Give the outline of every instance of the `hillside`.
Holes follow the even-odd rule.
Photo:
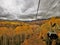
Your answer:
[[[55,17],[53,17],[47,20],[36,20],[36,21],[31,21],[31,22],[23,22],[23,21],[8,21],[8,20],[0,20],[0,38],[2,40],[1,38],[3,36],[4,38],[3,39],[4,41],[6,41],[6,42],[1,42],[7,44],[6,42],[7,42],[7,40],[9,40],[10,45],[15,45],[17,43],[17,44],[21,44],[21,45],[40,45],[41,44],[41,45],[46,45],[46,42],[44,40],[46,40],[46,36],[47,36],[48,31],[50,31],[50,29],[55,30],[60,40],[60,28],[59,27],[60,27],[60,18],[55,18]],[[54,27],[51,27],[51,23],[53,25],[55,23],[57,24]],[[56,43],[53,41],[52,45],[54,45]],[[10,43],[10,40],[13,41]],[[16,42],[15,44],[14,42]],[[7,39],[5,40],[5,39]],[[12,42],[13,42],[13,43]]]
[[[51,19],[47,20],[48,21],[41,25],[41,27],[40,27],[40,32],[39,33],[32,36],[30,39],[24,41],[24,43],[22,45],[40,45],[41,44],[41,45],[46,45],[46,41],[43,40],[47,40],[47,33],[50,31],[50,29],[52,29],[51,31],[55,30],[58,36],[58,38],[60,40],[60,18],[55,18],[55,17],[52,17]],[[51,22],[53,26],[54,23],[56,23],[56,25],[54,27],[51,27]],[[55,45],[56,41],[54,41],[52,42],[52,45]],[[60,41],[59,42],[60,42]]]

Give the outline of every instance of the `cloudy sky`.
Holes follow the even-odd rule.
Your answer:
[[[0,19],[4,19],[13,20],[35,20],[36,15],[37,11],[38,2],[39,0],[0,0]],[[48,18],[52,16],[60,16],[60,0],[40,0],[40,4],[39,11],[38,10],[39,13],[37,17],[37,18],[41,19],[45,18],[43,19]]]

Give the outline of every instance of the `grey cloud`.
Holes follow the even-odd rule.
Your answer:
[[[36,14],[37,12],[38,0],[0,0],[0,19],[4,19],[13,20],[24,20],[25,17],[26,20],[30,20],[31,18],[31,20],[35,19]],[[41,0],[39,9],[37,18],[44,19],[49,18],[53,16],[60,16],[60,0]],[[13,17],[14,17],[14,18],[13,19]]]

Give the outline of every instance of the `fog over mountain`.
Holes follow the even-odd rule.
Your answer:
[[[36,20],[36,17],[35,19],[37,11],[38,3],[39,0],[0,0],[0,19],[9,20],[21,20],[26,21],[24,20],[28,21],[31,20],[29,21],[33,20]],[[40,0],[40,4],[37,18],[40,19],[46,19],[53,16],[60,16],[60,0]]]

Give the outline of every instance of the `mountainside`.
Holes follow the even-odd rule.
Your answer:
[[[2,40],[1,38],[4,37],[3,40],[7,42],[7,40],[11,40],[13,43],[10,43],[10,41],[9,41],[9,44],[13,45],[17,43],[22,45],[40,45],[41,44],[42,45],[43,44],[43,45],[46,45],[46,41],[43,40],[46,40],[47,32],[50,31],[51,28],[53,29],[51,31],[55,30],[60,40],[60,18],[55,18],[55,17],[53,17],[47,20],[36,20],[36,21],[31,21],[31,22],[28,21],[28,22],[25,21],[25,22],[22,22],[22,21],[8,21],[8,20],[0,20],[0,37],[1,37],[0,39]],[[55,23],[57,24],[54,27],[51,27],[51,23],[53,25]],[[56,43],[53,41],[52,45],[54,45]],[[4,40],[5,38],[6,40]],[[4,42],[5,44],[7,44]],[[14,43],[15,41],[16,43]],[[20,43],[18,43],[19,41]],[[14,39],[16,39],[14,40]],[[16,38],[15,38],[16,37]],[[12,40],[11,39],[12,39]],[[3,42],[2,42],[3,43]]]

